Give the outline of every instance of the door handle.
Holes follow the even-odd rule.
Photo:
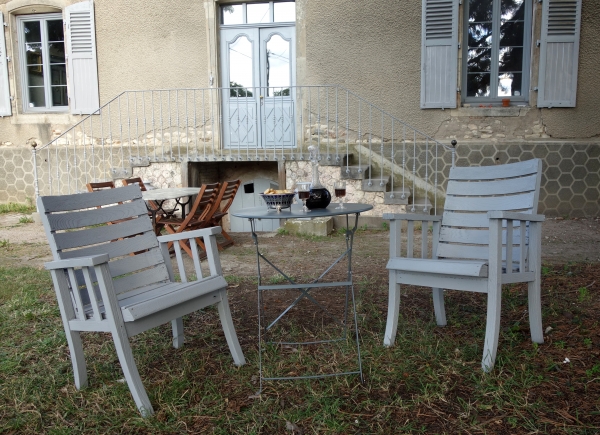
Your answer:
[[[262,106],[264,101],[264,98],[261,94],[259,97],[261,106]]]

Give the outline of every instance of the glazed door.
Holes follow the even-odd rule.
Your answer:
[[[225,148],[242,149],[272,147],[295,147],[294,118],[294,96],[293,87],[295,79],[295,27],[268,27],[262,28],[221,29],[221,72],[222,86],[231,88],[223,92],[223,130],[224,144]]]

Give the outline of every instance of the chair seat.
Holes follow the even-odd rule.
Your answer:
[[[135,290],[119,295],[119,305],[122,311],[124,322],[132,322],[168,308],[212,292],[221,288],[227,288],[227,283],[222,276],[216,276],[197,281],[184,283],[178,282],[173,283],[169,282],[159,285],[152,285]],[[91,318],[93,314],[91,306],[89,304],[86,308],[86,317]],[[100,305],[103,320],[105,317],[105,313],[104,306]]]
[[[488,261],[472,260],[439,259],[404,258],[396,257],[390,259],[387,265],[387,269],[423,273],[475,277],[488,277]]]

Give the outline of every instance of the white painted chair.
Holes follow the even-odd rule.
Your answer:
[[[70,350],[76,387],[80,389],[88,383],[80,331],[110,332],[127,382],[139,411],[145,416],[153,413],[153,409],[140,378],[129,342],[129,337],[170,321],[172,322],[174,347],[179,348],[184,341],[182,316],[216,303],[226,339],[236,365],[243,365],[245,361],[232,321],[227,296],[227,283],[222,275],[216,239],[221,227],[208,228],[179,234],[156,237],[140,189],[137,185],[73,195],[39,197],[37,204],[54,258],[46,267],[51,273]],[[193,249],[193,261],[196,277],[193,281],[186,275],[179,243],[174,243],[180,282],[175,281],[167,246],[169,242],[189,238],[192,248],[196,248],[195,238],[203,238],[206,249],[209,273],[204,277],[197,249]]]
[[[401,284],[432,287],[436,321],[439,326],[446,326],[446,319],[443,295],[444,289],[459,290],[487,293],[487,321],[482,363],[482,369],[488,373],[494,366],[499,338],[502,284],[527,282],[531,339],[537,343],[543,343],[541,312],[541,225],[545,216],[536,214],[541,178],[541,160],[536,159],[517,163],[483,167],[455,167],[451,168],[443,216],[433,216],[406,214],[383,214],[384,219],[390,219],[390,228],[389,293],[388,314],[384,340],[384,346],[392,346],[397,332]],[[421,258],[415,258],[415,222],[422,222]],[[401,225],[407,220],[407,250],[401,249]],[[427,228],[433,224],[430,256]]]

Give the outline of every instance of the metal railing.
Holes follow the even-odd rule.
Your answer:
[[[167,89],[123,92],[40,148],[33,148],[35,187],[36,196],[69,193],[83,191],[87,182],[124,178],[132,175],[133,167],[165,162],[276,161],[303,161],[308,159],[308,145],[318,146],[320,162],[324,165],[340,165],[348,174],[354,169],[364,177],[368,186],[379,185],[387,188],[391,199],[396,195],[412,197],[414,206],[418,190],[424,198],[433,196],[436,208],[438,195],[444,195],[440,185],[446,178],[449,167],[454,165],[455,148],[439,142],[344,88],[334,85],[322,86],[299,86],[284,88],[241,88]]]

